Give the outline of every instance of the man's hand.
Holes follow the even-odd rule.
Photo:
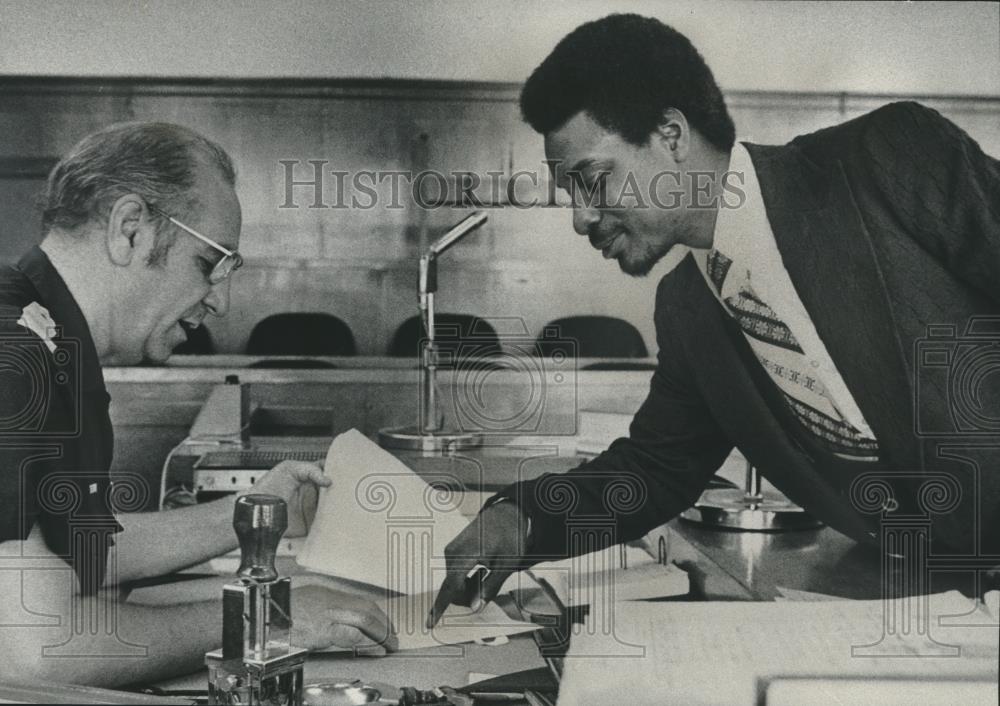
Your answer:
[[[275,495],[285,500],[288,508],[288,527],[285,533],[286,537],[305,536],[315,516],[318,496],[318,487],[329,487],[333,482],[324,475],[322,469],[316,464],[290,460],[281,462],[257,481],[248,493],[258,493]]]
[[[330,589],[319,585],[307,585],[291,589],[291,604],[293,620],[292,644],[312,651],[333,646],[344,648],[357,648],[372,656],[372,648],[380,647],[389,652],[398,649],[398,640],[390,620],[377,605],[366,599]]]
[[[494,504],[484,510],[454,539],[446,547],[447,576],[440,589],[426,623],[428,628],[433,628],[450,604],[466,605],[466,577],[479,564],[490,571],[481,582],[468,604],[476,611],[483,602],[492,600],[510,575],[523,565],[523,555],[528,539],[528,520],[515,503],[507,501]]]

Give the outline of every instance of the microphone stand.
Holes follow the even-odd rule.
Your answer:
[[[416,425],[398,428],[386,428],[379,431],[378,436],[379,444],[385,448],[415,450],[427,453],[438,453],[481,445],[481,435],[475,433],[444,429],[437,396],[436,382],[438,363],[438,350],[435,334],[435,307],[434,300],[437,289],[437,258],[464,237],[484,224],[488,220],[485,212],[479,211],[470,215],[430,246],[420,259],[418,277],[418,297],[420,313],[426,335],[420,358],[421,376],[421,406],[420,417]]]

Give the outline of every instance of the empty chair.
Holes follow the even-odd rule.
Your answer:
[[[496,355],[502,352],[498,335],[494,327],[487,321],[473,315],[463,314],[437,313],[435,317],[435,339],[442,353],[451,353],[456,360]],[[422,343],[426,336],[420,316],[414,316],[403,322],[396,331],[390,344],[388,352],[388,356],[420,358]]]
[[[649,355],[640,332],[631,323],[615,317],[586,315],[588,316],[574,316],[557,319],[546,325],[536,341],[537,349],[540,355],[551,356],[556,353],[583,358],[645,358]]]
[[[251,355],[288,356],[356,356],[356,345],[352,331],[341,319],[327,313],[283,313],[269,316],[257,323],[252,331],[246,347],[246,354]]]
[[[176,355],[209,355],[214,353],[214,346],[208,329],[203,325],[193,328],[186,325],[183,327],[188,339],[174,348],[172,353]]]

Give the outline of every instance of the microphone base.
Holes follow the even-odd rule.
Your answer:
[[[443,454],[482,446],[482,435],[474,433],[446,430],[441,430],[429,433],[422,431],[415,426],[386,428],[378,431],[378,442],[381,447],[391,449],[419,451],[427,455]]]
[[[710,528],[749,532],[780,532],[820,528],[823,524],[776,491],[770,491],[765,496],[753,497],[741,489],[712,489],[705,492],[696,505],[683,512],[680,516],[683,520]]]

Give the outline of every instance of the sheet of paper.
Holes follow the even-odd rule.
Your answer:
[[[927,679],[996,679],[998,656],[995,626],[942,626],[943,616],[967,614],[975,604],[955,591],[922,598],[891,601],[750,602],[670,603],[622,602],[592,610],[585,626],[573,633],[560,691],[559,706],[599,703],[657,704],[678,703],[701,705],[756,703],[759,680],[785,676],[882,678],[887,677],[917,677]]]
[[[839,706],[869,704],[881,706],[947,706],[980,704],[992,706],[998,703],[998,688],[996,682],[981,680],[960,681],[954,680],[931,681],[920,677],[878,681],[870,679],[813,679],[800,677],[789,679],[777,679],[767,684],[766,697],[760,702],[772,706]]]
[[[437,625],[431,630],[426,629],[425,621],[434,599],[434,593],[401,596],[379,601],[396,629],[400,650],[414,650],[463,643],[533,631],[541,627],[533,623],[513,620],[495,603],[488,603],[475,613],[470,608],[454,605],[448,608]],[[343,650],[332,649],[327,651],[334,652]]]
[[[475,613],[470,608],[451,605],[433,630],[425,629],[425,620],[434,599],[433,593],[387,598],[377,596],[373,589],[358,594],[373,600],[380,606],[396,628],[400,650],[411,650],[457,644],[533,631],[541,626],[532,623],[513,620],[495,603],[488,603]],[[221,596],[224,585],[233,579],[224,577],[215,577],[142,588],[132,591],[127,601],[132,604],[152,606],[175,605],[197,601],[216,600]],[[328,579],[312,576],[297,576],[292,579],[295,586],[315,584],[328,585]],[[351,650],[332,648],[323,652],[345,652]]]
[[[436,484],[458,483],[444,474],[431,478],[432,486],[400,461],[354,429],[335,437],[326,457],[325,474],[333,480],[333,485],[321,491],[315,520],[297,560],[299,564],[317,572],[359,581],[411,595],[437,591],[445,577],[444,547],[469,524],[460,504],[460,494],[445,490]]]
[[[661,565],[642,549],[623,545],[616,545],[604,550],[556,562],[543,562],[532,567],[529,573],[532,577],[544,579],[555,591],[565,606],[589,605],[596,601],[624,601],[656,598],[688,594],[690,587],[687,573],[672,564]]]

